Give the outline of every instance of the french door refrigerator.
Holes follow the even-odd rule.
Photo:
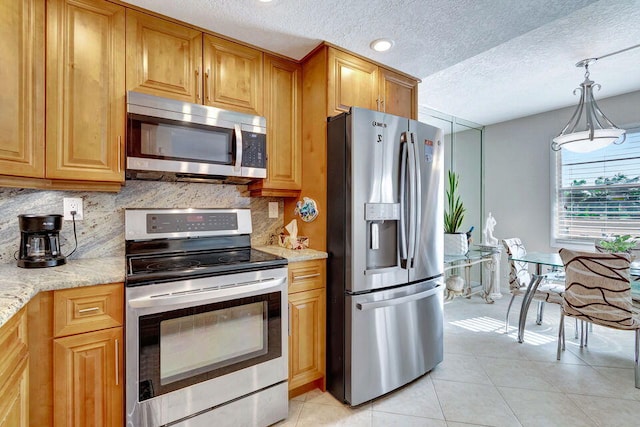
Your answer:
[[[416,121],[380,112],[352,107],[349,112],[328,119],[327,178],[327,246],[329,255],[327,293],[327,389],[338,399],[355,406],[387,393],[425,374],[443,360],[443,130]]]

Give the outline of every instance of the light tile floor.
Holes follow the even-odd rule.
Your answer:
[[[574,320],[566,320],[567,345],[561,361],[556,361],[556,341],[559,316],[559,306],[546,304],[543,324],[535,325],[535,302],[531,307],[525,333],[525,344],[516,343],[516,325],[521,299],[516,298],[511,314],[511,325],[508,335],[504,330],[504,317],[510,296],[506,295],[492,304],[487,304],[477,296],[445,302],[444,361],[428,374],[397,390],[368,403],[352,408],[342,404],[329,394],[315,390],[289,401],[289,417],[277,426],[414,426],[437,427],[488,426],[564,427],[583,426],[640,426],[640,389],[634,388],[633,371],[634,333],[595,326],[590,334],[588,348],[580,349],[578,340],[574,339]]]

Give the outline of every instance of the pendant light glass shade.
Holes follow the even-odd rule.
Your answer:
[[[560,134],[553,139],[552,150],[557,151],[563,148],[574,152],[588,152],[597,150],[607,146],[612,143],[619,144],[623,143],[626,137],[625,130],[619,128],[605,116],[599,108],[593,96],[593,87],[600,89],[600,85],[589,79],[588,65],[597,60],[593,58],[578,62],[576,66],[585,67],[585,80],[580,84],[580,88],[574,89],[574,94],[580,91],[580,100],[573,115]]]

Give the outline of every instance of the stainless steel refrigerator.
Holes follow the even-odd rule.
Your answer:
[[[327,289],[327,389],[338,399],[355,406],[387,393],[425,374],[443,360],[443,135],[442,130],[420,122],[380,112],[352,107],[350,111],[328,119],[327,178],[327,246],[329,255]]]

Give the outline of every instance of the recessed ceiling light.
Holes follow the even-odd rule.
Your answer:
[[[273,1],[271,0],[258,0],[261,2],[267,3]]]
[[[393,47],[394,43],[394,41],[390,39],[383,38],[372,41],[370,45],[371,48],[376,51],[381,52],[387,51]]]

